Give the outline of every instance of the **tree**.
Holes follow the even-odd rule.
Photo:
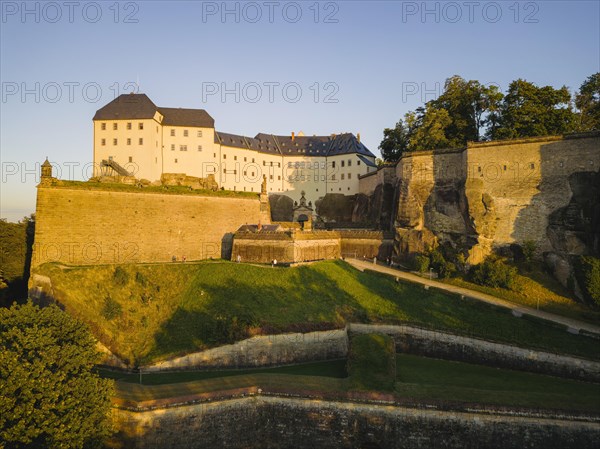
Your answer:
[[[575,99],[575,103],[580,112],[580,131],[600,130],[600,71],[588,77],[583,83]]]
[[[487,122],[487,116],[497,110],[503,96],[496,86],[485,86],[475,80],[466,81],[461,77],[456,75],[446,80],[444,91],[437,99],[431,102],[431,106],[437,109],[445,109],[448,113],[451,121],[444,131],[451,147],[465,146],[468,141],[480,141],[481,130]]]
[[[101,442],[110,432],[109,416],[111,405],[112,381],[100,378],[92,369],[99,356],[92,336],[85,325],[71,317],[55,306],[40,308],[29,302],[23,305],[14,304],[10,309],[0,309],[0,447],[22,448],[26,447],[47,448],[83,448],[99,446]]]
[[[407,128],[402,119],[400,119],[394,128],[384,128],[384,137],[379,146],[384,161],[389,162],[394,162],[400,159],[400,158],[404,152],[408,151],[409,139],[409,133]]]
[[[493,139],[504,139],[564,134],[576,130],[577,117],[571,106],[571,96],[566,86],[556,89],[550,86],[538,87],[535,84],[519,79],[510,83],[508,92],[501,104],[498,115],[494,117],[495,125],[489,129],[488,136]]]
[[[416,113],[407,113],[406,119],[411,132],[409,148],[412,150],[431,150],[450,146],[450,141],[446,138],[445,129],[452,122],[448,113],[445,109],[437,109],[429,102],[424,109],[418,108]]]

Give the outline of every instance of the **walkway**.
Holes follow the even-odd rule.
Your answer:
[[[517,304],[480,292],[456,286],[450,285],[437,281],[424,278],[417,275],[386,266],[382,265],[376,265],[371,261],[365,261],[357,259],[347,258],[345,260],[354,267],[362,271],[366,269],[388,274],[411,282],[433,287],[452,293],[460,294],[466,297],[474,299],[507,308],[512,310],[514,315],[526,314],[564,325],[568,327],[573,333],[583,330],[600,335],[600,327],[595,325],[559,315]]]

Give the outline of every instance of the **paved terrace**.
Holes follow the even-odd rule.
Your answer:
[[[438,281],[427,279],[417,275],[379,264],[375,264],[371,261],[365,261],[357,259],[347,258],[345,260],[354,267],[362,271],[366,269],[388,274],[407,281],[432,287],[452,293],[463,295],[470,298],[507,308],[512,310],[515,316],[526,314],[567,326],[571,332],[576,333],[580,330],[582,330],[600,335],[600,327],[595,325],[574,319],[517,304],[480,292],[464,288],[443,283]]]

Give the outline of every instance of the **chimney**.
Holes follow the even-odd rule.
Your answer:
[[[292,130],[291,135],[291,140],[294,141],[295,139],[295,134]]]
[[[357,139],[360,144],[361,137],[360,139],[360,133],[357,133]]]

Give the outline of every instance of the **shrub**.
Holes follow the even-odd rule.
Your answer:
[[[392,391],[394,387],[396,372],[395,347],[393,339],[389,336],[380,334],[365,334],[363,335],[357,335],[352,338],[347,365],[351,385],[353,389],[362,390],[381,390]]]
[[[137,271],[135,277],[135,282],[140,285],[142,286],[146,286],[147,280],[146,278],[141,272]]]
[[[440,278],[448,278],[452,276],[456,271],[456,265],[446,260],[446,259],[440,250],[435,250],[430,253],[430,265],[438,274]]]
[[[513,287],[518,272],[517,268],[507,265],[504,260],[493,256],[488,256],[483,263],[480,264],[473,267],[471,271],[471,278],[474,283],[485,286],[504,288],[509,289]]]
[[[578,259],[576,263],[576,275],[583,292],[587,299],[593,301],[596,305],[600,305],[600,259],[595,257],[587,256],[583,256]]]
[[[117,266],[115,269],[113,276],[114,283],[119,286],[123,286],[126,285],[129,279],[129,275],[128,274],[121,266]]]
[[[535,241],[531,240],[525,240],[527,241],[523,242],[522,248],[523,256],[526,262],[528,263],[532,261],[535,255],[537,249],[537,245]]]
[[[102,309],[102,313],[103,317],[109,321],[120,316],[122,312],[122,308],[120,304],[109,295],[104,298],[104,304]]]
[[[430,264],[430,258],[422,254],[418,254],[414,257],[413,262],[413,269],[418,272],[423,273],[428,271]]]

